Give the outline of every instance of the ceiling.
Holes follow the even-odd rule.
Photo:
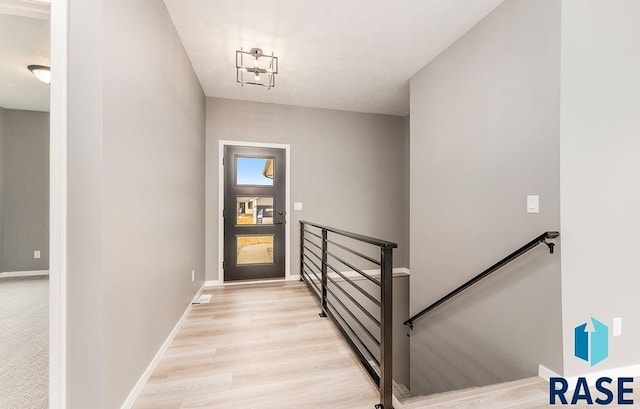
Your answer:
[[[325,0],[321,1],[275,0],[252,1],[248,0],[164,0],[207,96],[302,106],[397,115],[406,115],[409,111],[409,78],[499,5],[504,0]],[[258,47],[279,57],[279,73],[276,77],[276,85],[274,89],[236,84],[235,52],[241,48]]]
[[[8,109],[14,109],[40,111],[49,111],[49,86],[41,82],[26,68],[32,64],[50,66],[50,39],[48,13],[42,13],[41,8],[31,7],[36,2],[0,1],[0,107]],[[21,8],[13,7],[11,3],[17,4],[21,3],[27,5]],[[38,17],[24,17],[26,15]]]

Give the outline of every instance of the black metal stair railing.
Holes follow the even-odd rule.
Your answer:
[[[555,243],[548,241],[558,237],[560,232],[549,231],[540,235],[499,261],[463,284],[409,318],[403,324],[413,329],[415,322],[451,299],[455,297],[467,289],[495,272],[536,247],[541,244],[547,245],[551,254],[553,254]]]
[[[392,299],[393,249],[398,247],[395,243],[304,221],[300,221],[300,279],[305,282],[313,294],[319,299],[321,306],[320,316],[331,318],[367,372],[378,387],[380,394],[380,404],[376,405],[376,409],[392,409]],[[362,263],[373,267],[371,270],[361,267]]]

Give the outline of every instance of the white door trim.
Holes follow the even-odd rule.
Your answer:
[[[67,145],[67,100],[68,80],[67,76],[68,46],[68,20],[69,0],[53,0],[51,7],[51,71],[52,77],[50,93],[50,234],[49,321],[49,409],[66,409],[66,392],[67,356],[66,352],[67,280],[66,274],[67,262]]]
[[[286,223],[285,234],[285,280],[289,280],[291,275],[290,268],[291,245],[290,240],[291,231],[290,214],[290,187],[291,183],[290,172],[290,144],[279,144],[252,142],[235,141],[225,140],[219,140],[219,181],[218,224],[218,282],[224,283],[224,273],[222,268],[222,264],[224,259],[224,220],[222,216],[222,210],[224,207],[224,169],[223,165],[224,149],[225,146],[240,146],[269,148],[284,149],[286,156],[286,190],[285,207],[286,215],[285,219]]]

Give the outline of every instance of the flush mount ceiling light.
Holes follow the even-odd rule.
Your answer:
[[[51,83],[51,76],[50,67],[46,66],[38,65],[30,65],[27,67],[34,75],[34,76],[44,83],[49,84]]]
[[[237,82],[243,85],[247,84],[263,86],[269,89],[275,86],[275,76],[278,72],[278,58],[273,55],[264,55],[262,50],[258,48],[252,48],[248,53],[241,48],[241,50],[236,52]]]

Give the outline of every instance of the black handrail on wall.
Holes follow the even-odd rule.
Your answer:
[[[549,231],[542,234],[496,263],[471,279],[413,316],[403,323],[412,330],[416,321],[440,306],[475,284],[526,253],[541,244],[546,244],[549,248],[550,253],[553,254],[555,243],[546,240],[558,238],[560,232]]]
[[[360,362],[376,384],[380,392],[380,404],[376,405],[376,409],[392,409],[392,283],[393,249],[398,247],[395,243],[300,220],[300,280],[305,282],[313,294],[320,300],[322,311],[320,317],[330,317],[358,358]],[[346,244],[344,238],[350,243],[355,242],[357,248],[372,246],[379,248],[379,258],[364,254],[362,250],[357,250]],[[368,265],[376,265],[375,272],[366,272],[355,265],[364,262]],[[358,280],[374,288],[373,293],[365,287],[357,284]]]

